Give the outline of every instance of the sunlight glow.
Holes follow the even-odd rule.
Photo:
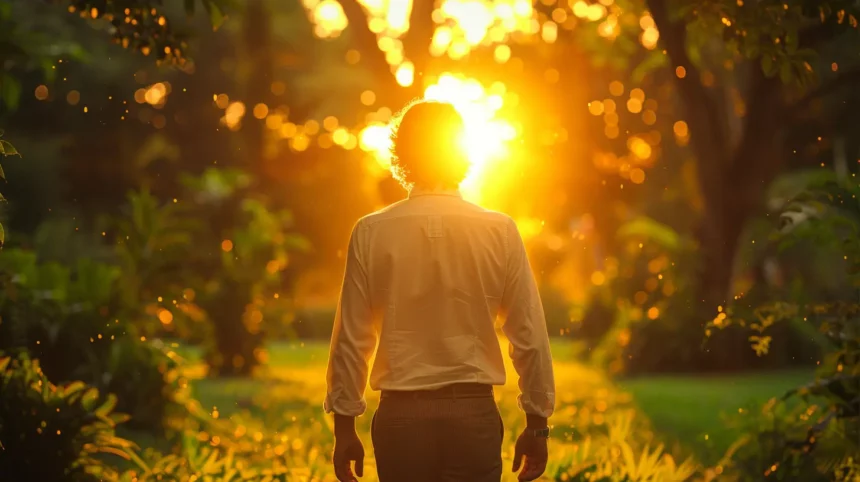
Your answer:
[[[517,136],[517,130],[510,122],[499,117],[498,113],[505,103],[503,99],[504,85],[497,82],[488,92],[477,80],[446,73],[425,90],[424,99],[449,102],[454,105],[464,118],[466,125],[463,148],[467,154],[470,164],[470,169],[466,179],[461,186],[464,197],[472,201],[480,201],[483,187],[494,180],[492,174],[492,166],[509,158],[510,154],[507,144]],[[386,169],[390,166],[390,125],[374,121],[364,128],[359,137],[360,147],[366,151],[373,152],[379,165]]]

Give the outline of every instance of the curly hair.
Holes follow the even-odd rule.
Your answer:
[[[393,118],[391,140],[391,169],[393,177],[401,183],[407,190],[416,185],[427,187],[456,188],[465,178],[468,168],[468,163],[462,143],[465,125],[463,118],[453,105],[444,102],[424,100],[417,100],[408,104]]]

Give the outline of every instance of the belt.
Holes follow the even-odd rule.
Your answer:
[[[382,399],[388,398],[407,399],[429,399],[452,398],[468,398],[493,397],[493,389],[492,385],[479,383],[454,383],[456,384],[447,385],[437,389],[408,391],[402,390],[382,390],[381,395]]]

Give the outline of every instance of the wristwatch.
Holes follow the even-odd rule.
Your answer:
[[[537,429],[531,429],[529,430],[531,434],[535,437],[542,438],[549,438],[550,431],[549,427],[545,427],[547,428]]]

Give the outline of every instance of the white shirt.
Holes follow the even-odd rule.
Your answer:
[[[452,383],[469,382],[504,385],[505,369],[494,321],[500,313],[504,318],[502,330],[510,342],[510,355],[519,377],[519,405],[525,412],[549,417],[554,407],[554,376],[544,313],[520,233],[511,217],[465,202],[457,192],[413,191],[408,198],[361,219],[354,227],[347,252],[345,273],[331,340],[324,410],[354,417],[366,411],[364,396],[370,360],[377,348],[369,383],[373,390],[413,390],[438,388]]]

